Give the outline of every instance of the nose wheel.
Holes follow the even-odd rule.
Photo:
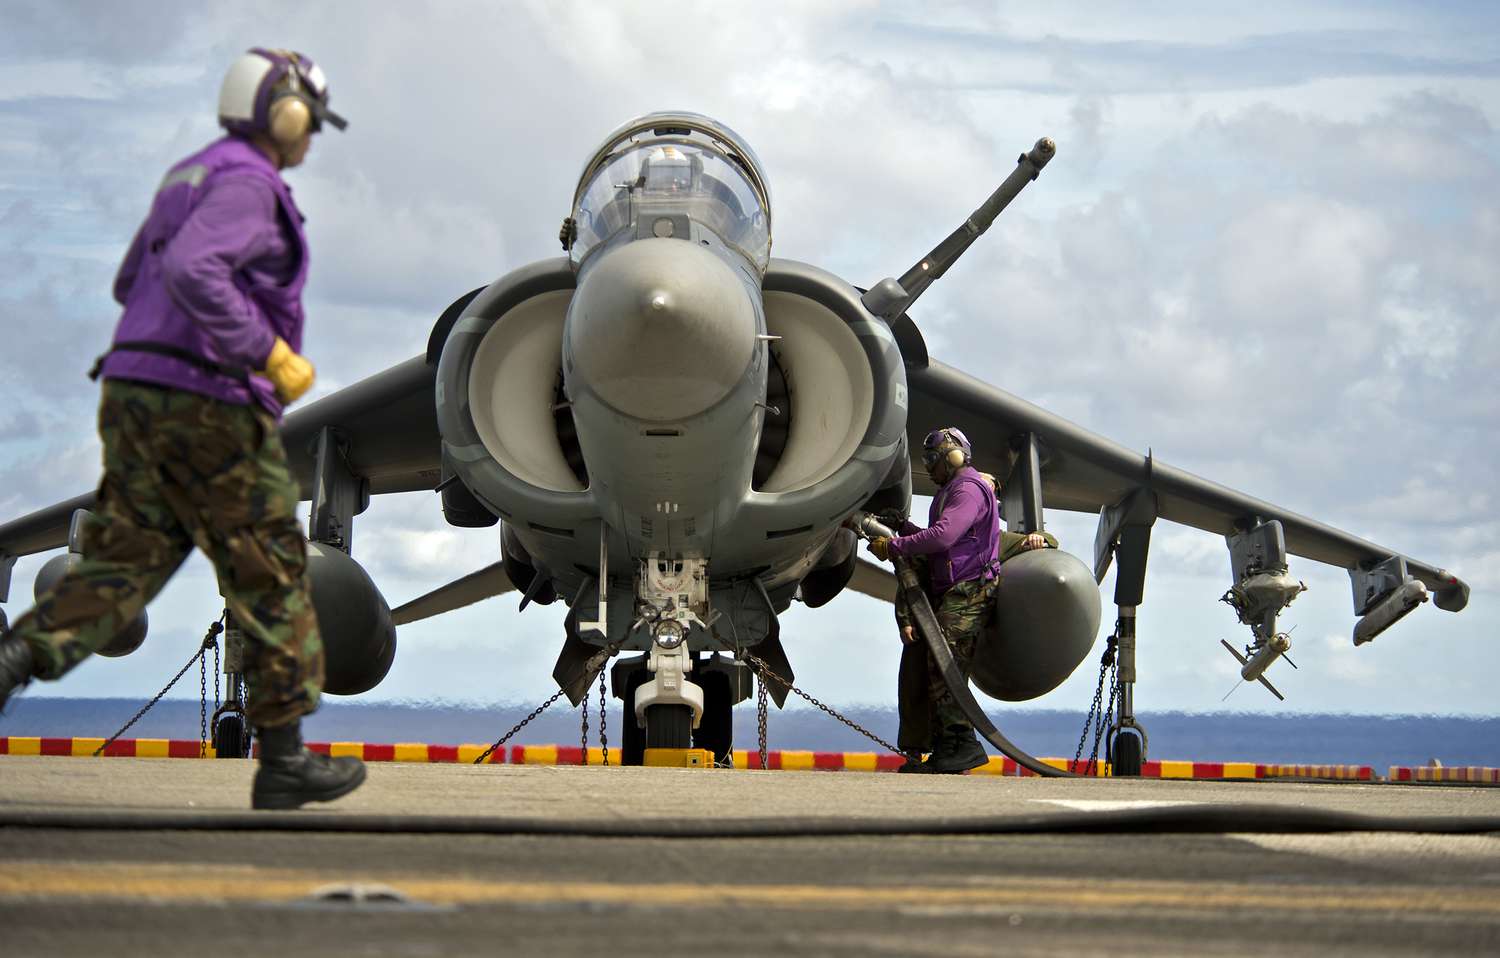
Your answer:
[[[629,673],[624,690],[621,721],[623,729],[622,753],[621,764],[627,766],[641,766],[644,762],[644,749],[649,748],[664,748],[685,749],[691,747],[694,739],[693,712],[691,706],[667,704],[648,706],[645,711],[645,728],[636,721],[635,703],[637,690],[651,678],[650,673],[644,668]]]
[[[697,729],[692,729],[692,709],[686,706],[652,706],[646,710],[646,729],[635,721],[635,694],[637,689],[649,679],[650,673],[643,668],[628,673],[623,688],[621,718],[623,733],[621,765],[638,766],[644,763],[644,748],[701,748],[713,752],[715,764],[723,765],[730,760],[733,737],[733,695],[729,676],[722,673],[708,672],[701,677],[704,699],[704,710]]]
[[[691,746],[693,711],[689,705],[657,705],[647,707],[645,711],[645,748],[661,748],[684,749]]]

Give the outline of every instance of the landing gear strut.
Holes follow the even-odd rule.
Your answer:
[[[1140,776],[1146,751],[1144,730],[1137,724],[1133,709],[1133,690],[1136,679],[1135,656],[1135,607],[1120,606],[1119,611],[1118,642],[1118,718],[1112,729],[1106,756],[1111,763],[1112,773],[1115,777]]]
[[[1136,679],[1136,614],[1144,595],[1144,584],[1151,530],[1157,515],[1157,498],[1148,488],[1139,488],[1116,505],[1102,509],[1095,544],[1095,579],[1101,583],[1113,559],[1116,563],[1115,602],[1118,609],[1118,712],[1111,729],[1106,754],[1115,777],[1140,776],[1147,752],[1147,738],[1144,730],[1135,718],[1133,694]],[[1149,478],[1151,461],[1148,456],[1147,469]]]

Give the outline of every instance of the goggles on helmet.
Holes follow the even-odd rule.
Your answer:
[[[309,106],[311,117],[310,132],[320,132],[324,121],[341,131],[347,127],[347,121],[328,107],[329,89],[325,74],[309,57],[289,50],[290,55],[286,58],[292,75],[294,92]]]
[[[965,435],[958,428],[948,427],[930,431],[924,439],[923,446],[922,462],[929,471],[951,450],[956,448],[962,451],[966,460],[971,458],[971,446]]]

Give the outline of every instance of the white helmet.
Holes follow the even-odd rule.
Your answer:
[[[325,74],[308,56],[292,51],[254,48],[237,58],[228,70],[221,88],[218,108],[219,122],[227,131],[245,136],[264,134],[279,144],[289,146],[308,132],[318,132],[325,121],[343,131],[348,122],[328,108],[329,92]]]

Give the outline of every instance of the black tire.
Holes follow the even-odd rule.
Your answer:
[[[1144,753],[1142,738],[1138,733],[1130,729],[1121,729],[1114,736],[1110,753],[1112,765],[1112,776],[1117,777],[1137,777],[1141,775]]]
[[[729,676],[722,672],[706,672],[699,677],[699,684],[704,693],[704,710],[698,727],[692,734],[694,747],[708,750],[713,753],[715,763],[722,765],[727,761],[732,750],[733,731],[732,718],[732,694]]]
[[[218,758],[247,758],[247,740],[244,720],[241,716],[230,714],[221,717],[214,731],[214,744]]]
[[[691,746],[692,726],[692,708],[686,705],[653,705],[646,708],[645,748],[658,748],[686,749]]]
[[[645,730],[636,722],[634,706],[636,689],[648,679],[648,672],[643,669],[638,669],[627,676],[622,698],[623,704],[621,721],[622,733],[620,764],[626,766],[641,766],[644,760]]]

